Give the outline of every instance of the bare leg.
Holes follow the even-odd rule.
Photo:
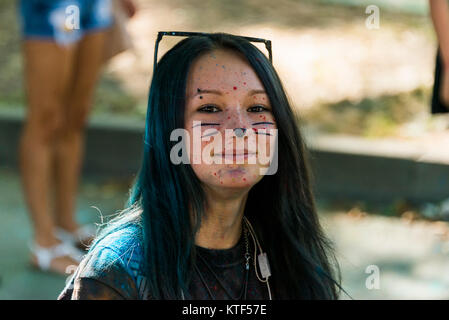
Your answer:
[[[27,91],[28,105],[27,117],[21,137],[19,154],[21,174],[25,197],[34,227],[34,242],[41,246],[50,247],[60,242],[53,235],[54,224],[50,204],[51,176],[52,159],[51,155],[55,139],[63,123],[62,102],[70,75],[74,52],[74,47],[62,48],[51,42],[27,40],[24,45],[25,69],[25,78]],[[52,268],[63,272],[66,266],[73,263],[72,259],[65,257],[56,259],[52,264]]]
[[[25,59],[25,73],[28,103],[28,112],[21,139],[20,148],[20,165],[26,200],[29,207],[35,230],[35,237],[38,244],[45,246],[49,246],[55,243],[52,233],[54,225],[50,205],[51,173],[51,152],[56,136],[61,128],[63,117],[62,102],[69,75],[73,57],[74,48],[62,48],[51,42],[35,41],[25,41],[24,49]]]
[[[86,35],[79,44],[75,59],[75,68],[70,84],[70,91],[64,106],[64,122],[62,134],[58,136],[55,151],[55,167],[56,171],[55,180],[56,184],[55,195],[56,222],[58,226],[70,232],[75,231],[78,227],[75,216],[76,196],[84,149],[84,130],[88,114],[92,101],[97,80],[102,67],[105,37],[105,32],[97,32]]]

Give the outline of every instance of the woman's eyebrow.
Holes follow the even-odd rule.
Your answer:
[[[199,89],[199,87],[193,96],[194,97],[198,95],[200,95],[206,93],[210,93],[220,95],[224,94],[221,91],[217,90],[203,89]]]
[[[250,90],[248,93],[248,95],[261,94],[266,94],[266,91],[262,89],[257,89],[259,90]]]

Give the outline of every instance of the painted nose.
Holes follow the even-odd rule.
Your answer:
[[[247,128],[234,128],[234,132],[237,137],[243,137],[245,135],[246,129]]]

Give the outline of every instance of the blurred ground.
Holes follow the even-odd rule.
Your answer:
[[[341,265],[344,289],[355,299],[449,299],[449,277],[447,271],[449,267],[449,256],[448,225],[443,222],[430,222],[422,220],[412,220],[413,215],[405,215],[401,218],[390,216],[380,216],[379,214],[391,214],[391,210],[383,207],[382,212],[365,211],[356,206],[349,210],[321,204],[319,212],[326,231],[335,242],[338,258]],[[65,277],[47,274],[31,269],[28,264],[28,252],[27,245],[31,236],[30,225],[23,202],[19,181],[16,173],[1,168],[0,193],[0,210],[2,217],[0,228],[0,251],[2,255],[0,262],[0,299],[55,299],[64,286]],[[83,223],[93,222],[98,223],[102,222],[98,209],[105,216],[115,213],[123,207],[129,184],[90,180],[83,183],[80,192],[78,207],[79,220]],[[364,272],[369,265],[377,265],[380,271],[380,289],[367,290],[365,283],[369,274]],[[348,299],[343,294],[342,299]]]
[[[334,240],[338,259],[341,268],[343,287],[353,299],[449,299],[449,277],[447,271],[449,267],[449,241],[448,224],[444,222],[433,222],[422,220],[413,221],[407,214],[402,218],[382,216],[373,212],[369,214],[354,209],[346,212],[338,211],[321,211],[322,221],[330,238]],[[366,282],[373,273],[372,266],[378,267],[379,273],[379,289],[367,286]],[[341,299],[350,299],[344,293]]]
[[[0,213],[1,217],[0,232],[0,251],[2,255],[0,262],[0,299],[55,299],[64,286],[65,277],[45,273],[32,269],[28,263],[29,256],[28,245],[31,239],[32,231],[25,206],[18,174],[4,169],[0,169]],[[127,189],[125,183],[117,184],[116,182],[98,181],[91,180],[83,183],[80,190],[80,195],[78,199],[78,219],[80,223],[100,223],[109,215],[113,214],[123,206],[126,199]]]

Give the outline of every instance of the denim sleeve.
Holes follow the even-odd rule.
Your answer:
[[[139,300],[139,292],[137,288],[136,283],[121,255],[110,247],[98,246],[86,256],[80,264],[77,270],[58,298],[60,300],[77,300],[90,299],[94,300],[103,299],[114,300],[118,299],[135,300]]]

